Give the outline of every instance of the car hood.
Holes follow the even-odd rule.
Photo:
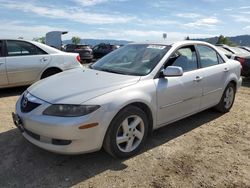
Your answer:
[[[99,71],[91,69],[85,68],[77,69],[66,71],[45,79],[38,82],[34,84],[28,88],[28,92],[32,95],[40,99],[53,104],[80,104],[85,102],[91,99],[109,92],[137,83],[141,78],[137,76],[124,75]]]

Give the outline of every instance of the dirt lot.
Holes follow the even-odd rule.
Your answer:
[[[18,96],[26,88],[4,89],[0,90],[0,187],[110,187],[153,187],[157,188],[166,187],[250,187],[250,79],[244,81],[243,86],[238,92],[234,106],[230,113],[223,115],[212,110],[208,110],[155,131],[149,138],[142,152],[135,157],[125,160],[117,160],[112,158],[103,151],[90,154],[74,156],[68,156],[58,155],[45,151],[34,146],[27,142],[13,125],[10,114],[14,110],[14,106]]]

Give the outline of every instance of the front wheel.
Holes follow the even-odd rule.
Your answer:
[[[234,84],[233,83],[229,83],[224,91],[224,92],[221,99],[219,103],[215,108],[219,111],[224,113],[229,112],[233,105],[235,97],[236,89]]]
[[[140,149],[146,138],[148,131],[148,122],[146,114],[141,109],[134,106],[128,106],[119,112],[112,121],[110,125],[106,134],[103,147],[110,154],[115,157],[120,158],[126,158],[131,156],[137,153]]]

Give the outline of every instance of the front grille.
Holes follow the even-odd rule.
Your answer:
[[[32,102],[28,100],[28,97],[27,99],[24,95],[21,100],[21,112],[26,113],[30,112],[36,108],[42,104]]]
[[[68,145],[72,143],[72,140],[65,140],[52,138],[51,140],[51,144],[56,145],[62,145],[60,146]],[[43,142],[39,139],[41,138],[40,135],[37,134],[30,131],[26,129],[24,129],[24,132],[34,139]]]
[[[26,129],[23,130],[31,137],[34,138],[34,139],[39,141],[40,139],[40,135],[34,133]]]
[[[71,144],[72,141],[70,140],[66,140],[56,139],[52,139],[52,144],[57,145],[67,145]]]

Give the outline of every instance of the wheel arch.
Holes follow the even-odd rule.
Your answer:
[[[61,68],[53,66],[54,67],[47,67],[42,73],[41,72],[40,79],[42,79],[44,75],[50,71],[55,71],[59,73],[59,72],[63,72],[63,70]]]
[[[230,83],[234,84],[236,91],[237,91],[240,86],[239,82],[236,75],[232,74],[232,75],[227,78],[229,79],[227,79],[223,89],[223,92],[229,83]]]

